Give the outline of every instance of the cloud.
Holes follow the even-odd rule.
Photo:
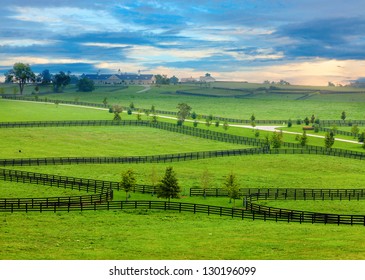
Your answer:
[[[14,15],[7,16],[11,19],[26,22],[35,22],[43,25],[43,28],[49,32],[58,33],[66,32],[68,34],[74,35],[91,32],[103,32],[129,30],[139,30],[139,27],[129,23],[123,23],[113,16],[108,11],[102,10],[95,10],[73,7],[46,7],[42,8],[25,6],[26,7],[13,7],[13,10]]]
[[[13,38],[0,38],[0,47],[5,47],[3,46],[10,47],[28,47],[38,45],[42,46],[47,45],[51,45],[56,43],[56,41],[54,40],[49,40],[45,39],[39,40],[35,39]]]
[[[279,28],[273,36],[282,37],[291,42],[288,46],[281,46],[281,50],[287,55],[293,57],[314,57],[348,59],[364,59],[365,57],[363,50],[365,46],[365,19],[356,17],[354,18],[338,18],[313,20],[311,21],[285,25]]]

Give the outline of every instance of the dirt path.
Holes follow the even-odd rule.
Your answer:
[[[150,90],[151,88],[151,86],[149,85],[144,85],[144,89],[141,90],[136,92],[137,93],[142,93]]]

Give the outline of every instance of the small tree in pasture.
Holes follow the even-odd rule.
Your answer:
[[[127,170],[127,171],[122,174],[122,179],[120,183],[121,188],[126,192],[126,202],[128,199],[128,193],[133,190],[133,189],[136,185],[136,179],[134,173],[134,171],[130,169]]]
[[[113,105],[112,110],[114,114],[114,116],[113,120],[116,121],[120,121],[121,119],[120,112],[121,114],[123,110],[122,106],[118,105]]]
[[[280,148],[282,144],[283,140],[282,141],[283,136],[281,132],[279,132],[275,131],[271,136],[270,143],[273,149],[274,148]]]
[[[329,133],[328,131],[325,135],[325,147],[327,148],[331,148],[333,145],[335,141],[334,134],[331,130]]]
[[[341,114],[341,118],[344,122],[346,118],[346,113],[344,110]]]
[[[353,125],[351,129],[351,133],[352,133],[354,138],[356,138],[357,134],[358,135],[360,130],[359,129],[357,124]]]
[[[160,197],[168,199],[169,203],[171,198],[179,198],[179,194],[181,190],[177,180],[175,172],[174,172],[172,167],[167,167],[165,173],[165,174],[160,183],[158,187],[158,192],[157,196]]]
[[[239,185],[235,175],[231,172],[225,179],[224,184],[224,188],[228,191],[228,195],[231,201],[233,198],[233,207],[235,207],[235,200],[240,198],[239,187]]]

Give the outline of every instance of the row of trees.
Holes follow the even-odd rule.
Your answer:
[[[171,166],[166,168],[165,173],[161,180],[157,184],[157,197],[166,199],[170,202],[171,199],[176,198],[180,198],[181,187],[180,186],[177,178],[176,173]],[[233,198],[233,208],[235,205],[235,200],[240,198],[239,188],[239,184],[235,174],[232,172],[226,176],[223,183],[223,187],[228,191],[228,195],[231,201]],[[136,187],[137,181],[135,173],[132,169],[128,169],[128,170],[122,173],[121,176],[120,187],[125,191],[126,195],[126,202],[129,197],[129,193]],[[202,188],[205,189],[209,188],[211,183],[211,175],[206,169],[203,174],[201,179]],[[153,186],[155,186],[154,183],[153,181]]]
[[[5,73],[5,83],[17,83],[19,86],[19,90],[21,95],[23,94],[24,88],[27,83],[37,83],[43,85],[47,85],[52,84],[54,92],[62,92],[65,87],[71,83],[75,83],[77,86],[79,91],[93,91],[95,87],[94,88],[94,83],[92,80],[85,78],[79,80],[76,76],[70,75],[70,71],[66,73],[61,70],[58,74],[52,75],[46,68],[43,72],[36,76],[32,70],[29,64],[19,63],[15,63],[12,69]]]

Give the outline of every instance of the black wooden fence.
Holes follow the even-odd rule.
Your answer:
[[[81,121],[42,121],[20,122],[0,122],[0,128],[16,128],[39,127],[57,127],[80,126],[141,126],[155,128],[177,133],[218,141],[255,146],[264,146],[265,142],[259,139],[223,133],[187,126],[180,126],[176,124],[161,122],[124,120],[120,121],[100,120],[89,120],[85,121],[79,120]]]
[[[20,100],[32,101],[41,102],[46,102],[60,104],[68,104],[84,106],[102,108],[107,108],[111,105],[106,105],[101,103],[83,102],[77,101],[73,101],[59,100],[47,98],[38,98],[27,96],[23,96],[4,94],[0,95],[3,99]],[[353,120],[349,121],[343,120],[321,120],[320,123],[321,126],[351,126],[352,124],[365,125],[365,120]],[[242,119],[228,118],[214,116],[213,118],[217,120],[230,122],[233,123],[245,124],[250,125],[252,121],[248,119],[246,120]],[[285,124],[289,121],[287,120],[255,120],[255,124],[276,124],[280,125]],[[163,110],[155,110],[154,114],[169,115],[176,116],[178,112]],[[123,107],[123,110],[128,110],[145,112],[150,110],[142,108],[135,108]],[[205,115],[200,116],[204,119],[209,118],[212,116]]]
[[[19,182],[74,188],[75,184],[77,189],[96,192],[92,195],[61,197],[31,198],[0,198],[0,212],[26,212],[35,211],[39,212],[50,211],[71,211],[131,209],[141,208],[145,209],[168,210],[210,214],[250,219],[283,221],[292,222],[330,223],[341,224],[361,224],[365,226],[365,216],[357,215],[348,215],[326,214],[262,206],[252,201],[260,200],[277,199],[332,200],[338,199],[359,200],[365,198],[365,189],[271,189],[240,189],[241,194],[245,197],[244,208],[232,208],[200,204],[158,201],[110,201],[113,197],[113,188],[120,189],[119,182],[105,181],[53,175],[14,170],[0,169],[0,179]],[[153,193],[157,191],[156,187],[148,186],[136,186],[133,191]],[[200,189],[200,195],[208,195],[214,192],[218,196],[217,189],[207,189],[202,193]],[[191,189],[189,194],[197,196],[197,190]],[[224,191],[220,190],[218,195],[223,195]]]
[[[250,148],[248,149],[222,150],[215,151],[197,152],[160,155],[144,156],[114,157],[67,157],[45,158],[30,158],[8,159],[0,159],[0,166],[16,166],[49,165],[87,164],[122,164],[145,163],[159,163],[174,162],[203,159],[221,157],[235,156],[252,155],[266,153],[269,151],[264,148]]]
[[[361,200],[365,199],[365,189],[314,189],[292,188],[242,188],[238,191],[241,197],[250,196],[250,200],[268,200],[272,199],[277,200]],[[223,197],[228,197],[228,190],[221,188],[209,188],[205,189],[199,188],[190,188],[190,196],[200,196]]]
[[[209,215],[216,215],[242,219],[270,221],[277,221],[308,223],[340,224],[359,225],[365,225],[365,216],[361,215],[344,215],[317,213],[302,211],[279,209],[272,208],[269,210],[262,206],[259,209],[257,205],[248,204],[248,208],[233,208],[201,204],[159,201],[109,201],[102,203],[95,201],[91,203],[69,204],[64,204],[58,207],[53,204],[38,204],[34,207],[31,207],[30,203],[25,204],[18,208],[16,203],[9,203],[7,208],[0,208],[0,211],[7,212],[12,212],[19,211],[28,212],[32,211],[43,212],[50,211],[54,212],[63,211],[88,211],[111,210],[129,210],[133,209],[156,210],[172,211],[196,213],[201,213]]]

